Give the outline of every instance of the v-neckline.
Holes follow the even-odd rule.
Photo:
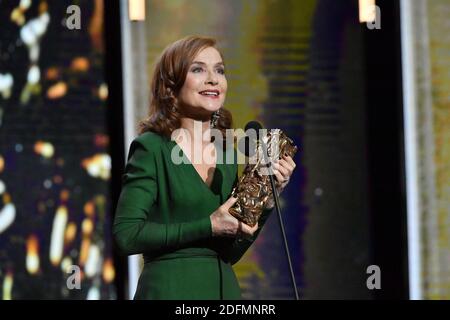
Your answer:
[[[213,175],[210,186],[205,182],[195,167],[185,153],[181,146],[174,140],[170,140],[171,142],[181,150],[182,156],[186,160],[185,164],[186,164],[191,168],[192,168],[194,175],[197,176],[198,180],[200,180],[201,184],[205,187],[211,192],[214,193],[212,188],[214,187],[214,184],[216,180],[216,177],[218,169],[220,162],[217,157],[217,147],[216,150],[216,163],[214,169]]]

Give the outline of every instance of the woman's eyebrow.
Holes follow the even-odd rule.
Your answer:
[[[207,65],[203,62],[199,61],[193,61],[192,64],[194,64]],[[224,66],[224,63],[222,62],[218,62],[214,65],[220,65]]]

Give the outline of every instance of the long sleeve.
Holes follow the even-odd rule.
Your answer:
[[[149,253],[157,251],[173,250],[195,241],[212,237],[211,222],[209,216],[189,222],[177,223],[156,223],[154,218],[149,217],[152,207],[158,203],[158,190],[157,167],[153,148],[149,143],[145,143],[137,138],[131,143],[128,159],[122,179],[122,190],[118,201],[114,219],[113,230],[114,237],[121,252],[128,255],[142,253]]]
[[[238,262],[249,248],[254,242],[257,238],[262,229],[271,213],[273,208],[269,209],[264,209],[260,218],[258,221],[258,228],[251,238],[239,240],[235,239],[231,240],[223,249],[222,253],[225,260],[233,265]]]

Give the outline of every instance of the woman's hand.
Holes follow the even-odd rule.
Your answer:
[[[228,212],[228,209],[234,205],[238,198],[231,197],[224,203],[215,211],[210,215],[213,236],[235,237],[240,238],[251,237],[258,228],[258,223],[253,227],[251,227],[237,219]]]
[[[284,189],[289,182],[292,174],[296,166],[296,165],[292,158],[291,157],[284,154],[280,160],[276,163],[274,163],[274,173],[276,177],[277,181],[276,185],[278,186],[277,190],[280,192]]]
[[[292,174],[296,166],[295,162],[293,161],[292,157],[285,154],[282,157],[282,158],[272,164],[274,167],[274,174],[276,178],[276,182],[275,184],[279,195],[282,192],[289,182]],[[272,208],[275,204],[273,196],[267,201],[266,208]]]

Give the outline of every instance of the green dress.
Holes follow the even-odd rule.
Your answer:
[[[146,132],[133,140],[130,146],[128,159],[122,179],[122,189],[117,205],[113,227],[113,234],[120,251],[125,255],[144,254],[144,267],[140,276],[134,299],[241,299],[241,291],[232,267],[242,256],[255,240],[272,210],[265,209],[259,221],[259,228],[251,239],[241,240],[227,237],[212,237],[210,215],[230,197],[232,189],[237,180],[237,162],[225,163],[229,152],[233,153],[233,160],[237,159],[235,149],[223,150],[222,154],[224,161],[216,165],[211,187],[206,184],[175,141],[152,132]],[[184,162],[177,164],[171,161],[172,150],[177,151]]]

